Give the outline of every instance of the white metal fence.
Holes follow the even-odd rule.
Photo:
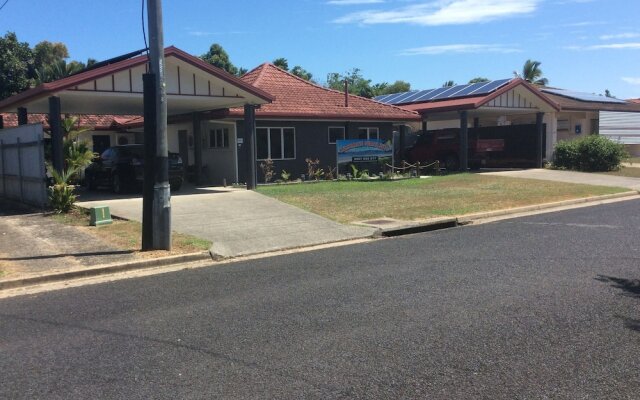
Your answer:
[[[46,179],[44,159],[43,127],[41,123],[0,130],[0,197],[17,200],[34,206],[43,207],[47,204]]]
[[[613,112],[601,111],[599,121],[599,134],[609,138],[620,143],[627,144],[640,144],[640,113],[628,112]]]

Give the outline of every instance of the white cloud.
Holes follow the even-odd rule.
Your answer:
[[[584,46],[569,46],[565,49],[580,51],[587,50],[604,50],[608,49],[621,50],[631,50],[640,49],[640,42],[629,42],[627,43],[615,43],[594,45]]]
[[[476,23],[485,22],[517,15],[529,14],[535,11],[541,0],[434,0],[391,10],[371,10],[352,13],[339,18],[333,21],[339,23],[382,24],[405,23],[434,26]]]
[[[336,5],[354,5],[373,4],[377,4],[382,3],[385,1],[383,0],[330,0],[326,2],[328,3],[326,4]]]
[[[580,22],[568,23],[561,25],[564,27],[588,27],[607,24],[606,22],[602,21],[584,21]]]
[[[636,85],[640,85],[640,77],[622,77],[621,79],[626,82],[630,84]]]
[[[428,46],[406,49],[401,52],[400,55],[410,56],[423,55],[455,54],[482,53],[512,53],[521,52],[520,49],[499,44],[453,44],[449,45],[442,45]]]
[[[602,40],[623,39],[629,39],[636,38],[640,37],[640,33],[636,33],[629,32],[625,33],[615,34],[604,35],[600,36],[601,41]]]

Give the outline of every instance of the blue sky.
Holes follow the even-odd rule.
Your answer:
[[[640,25],[636,23],[640,10],[640,1],[632,0],[252,0],[235,1],[214,0],[164,0],[165,45],[171,44],[199,56],[214,42],[220,43],[228,52],[234,64],[250,69],[262,63],[280,57],[288,58],[290,66],[300,65],[314,74],[314,79],[323,83],[328,72],[344,72],[354,67],[360,68],[364,76],[376,82],[406,80],[416,89],[436,88],[449,79],[461,84],[477,76],[495,79],[510,77],[529,58],[541,61],[543,72],[553,86],[601,94],[607,89],[618,98],[640,98]],[[15,31],[20,39],[33,45],[42,40],[61,41],[67,45],[72,59],[85,60],[89,57],[104,59],[144,47],[141,28],[141,0],[55,0],[10,0],[0,12],[0,32]]]

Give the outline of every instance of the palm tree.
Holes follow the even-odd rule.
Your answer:
[[[453,80],[449,80],[449,81],[444,82],[442,86],[443,88],[456,86],[456,84]]]
[[[540,68],[541,62],[528,59],[525,63],[522,70],[521,74],[514,72],[515,75],[531,83],[538,85],[544,86],[548,85],[548,79],[542,77],[543,73]]]

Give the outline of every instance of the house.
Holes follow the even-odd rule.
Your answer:
[[[241,79],[245,83],[270,94],[274,98],[270,103],[262,105],[255,110],[256,156],[254,163],[261,182],[262,176],[259,166],[266,159],[272,159],[277,176],[284,170],[297,177],[307,172],[307,158],[320,160],[320,168],[330,170],[336,167],[336,141],[343,139],[392,139],[394,132],[406,124],[420,122],[420,116],[415,112],[320,86],[291,74],[269,63],[265,63],[245,74]],[[199,128],[203,133],[203,163],[208,166],[204,179],[207,183],[219,185],[223,182],[246,182],[250,169],[249,155],[245,148],[248,139],[245,130],[245,109],[236,107],[224,110],[216,110],[202,114]],[[188,118],[181,121],[175,120],[170,127],[171,132],[184,132],[191,136],[194,127]],[[139,129],[143,121],[129,123],[129,129]]]
[[[563,140],[571,140],[589,134],[595,133],[606,136],[615,141],[624,144],[631,155],[640,155],[640,103],[609,97],[580,92],[545,87],[540,89],[542,93],[556,103],[560,109],[556,115],[555,124],[551,126],[554,143]]]

